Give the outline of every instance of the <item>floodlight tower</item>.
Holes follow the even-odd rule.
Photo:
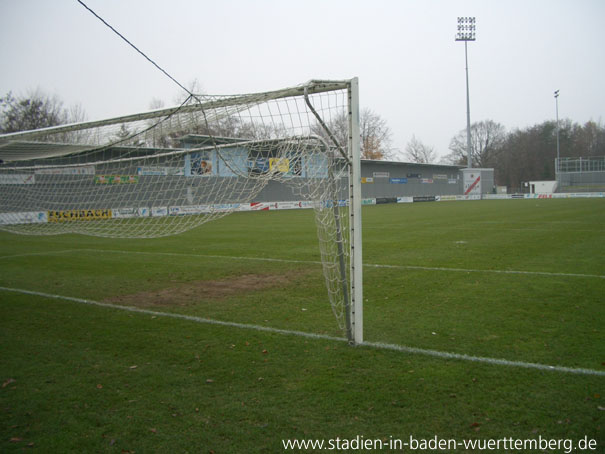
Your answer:
[[[465,46],[466,78],[466,92],[467,114],[467,150],[468,160],[467,167],[472,169],[471,146],[471,135],[470,112],[469,83],[468,70],[468,62],[467,45],[468,41],[475,41],[476,37],[476,21],[475,17],[458,17],[457,20],[458,24],[457,28],[456,41],[463,41]]]
[[[557,152],[557,156],[555,168],[555,176],[557,176],[558,172],[559,164],[560,152],[559,131],[559,125],[558,104],[559,90],[554,91],[554,96],[556,104],[556,134]]]

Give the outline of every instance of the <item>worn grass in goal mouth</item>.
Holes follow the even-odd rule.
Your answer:
[[[140,307],[162,307],[187,306],[199,301],[207,300],[220,301],[254,292],[270,289],[291,286],[307,273],[294,270],[279,274],[262,274],[250,273],[218,280],[204,280],[182,283],[176,285],[155,290],[138,292],[131,294],[122,295],[106,298],[104,302],[121,305],[126,305]]]

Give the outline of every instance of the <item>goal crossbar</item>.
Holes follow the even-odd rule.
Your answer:
[[[24,141],[30,139],[51,134],[58,134],[111,125],[158,118],[168,117],[176,113],[185,113],[216,109],[228,106],[235,106],[240,105],[245,106],[295,96],[301,96],[305,94],[317,94],[337,90],[347,89],[349,81],[312,80],[304,84],[288,88],[268,92],[229,96],[220,99],[188,105],[153,110],[148,112],[110,118],[102,120],[75,123],[12,133],[0,134],[0,148],[6,141],[17,140]],[[204,95],[192,95],[196,99],[202,98]]]

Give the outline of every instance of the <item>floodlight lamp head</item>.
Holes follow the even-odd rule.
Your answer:
[[[556,90],[554,93],[554,97],[557,98],[558,98],[559,94],[559,90]]]
[[[476,22],[475,17],[458,17],[457,20],[458,24],[457,28],[456,41],[475,41],[476,37]]]

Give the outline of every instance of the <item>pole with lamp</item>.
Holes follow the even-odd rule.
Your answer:
[[[560,160],[560,150],[559,129],[559,125],[558,104],[559,90],[554,91],[554,96],[556,104],[556,147],[557,155],[555,167],[555,176],[558,181],[558,176],[560,163],[559,158]]]
[[[466,93],[467,115],[467,148],[468,162],[467,164],[468,168],[472,168],[471,147],[471,135],[470,112],[469,82],[468,71],[468,60],[467,45],[468,41],[475,41],[476,37],[476,21],[475,17],[458,17],[457,22],[458,20],[457,32],[455,40],[458,41],[463,41],[465,45],[466,79]]]

